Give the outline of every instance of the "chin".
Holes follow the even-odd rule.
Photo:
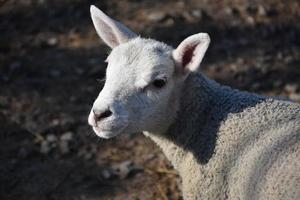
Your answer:
[[[114,131],[104,131],[100,130],[96,127],[93,127],[93,129],[97,136],[101,138],[108,139],[112,138],[122,133],[122,130]]]

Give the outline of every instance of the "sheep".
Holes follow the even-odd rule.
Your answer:
[[[140,37],[124,25],[111,18],[94,6],[91,6],[91,17],[97,33],[100,37],[112,50],[107,59],[106,81],[102,90],[96,99],[89,115],[88,121],[97,135],[102,138],[110,138],[123,133],[142,132],[159,146],[178,172],[182,180],[182,191],[184,200],[213,199],[300,199],[300,108],[299,104],[240,91],[221,85],[207,77],[199,71],[199,67],[210,42],[210,36],[205,33],[200,33],[190,36],[181,42],[175,49],[159,41]]]

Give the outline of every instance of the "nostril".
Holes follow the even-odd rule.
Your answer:
[[[112,112],[109,110],[104,111],[99,117],[102,118],[106,118],[112,115]]]
[[[100,120],[108,117],[112,115],[112,112],[108,109],[103,112],[100,112],[96,110],[93,110],[94,116],[95,114],[95,119],[96,121],[100,121]]]

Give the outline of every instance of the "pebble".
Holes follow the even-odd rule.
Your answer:
[[[262,16],[266,16],[266,12],[265,8],[261,5],[259,5],[258,8],[258,15]]]
[[[153,22],[161,22],[164,18],[165,20],[166,14],[167,13],[161,12],[152,12],[154,13],[150,13],[148,16],[148,19]]]
[[[57,45],[58,41],[58,39],[54,37],[51,38],[50,37],[47,41],[47,43],[49,46],[53,46]]]
[[[58,126],[60,124],[60,120],[58,119],[54,119],[53,121],[52,119],[51,125],[54,126]]]
[[[111,171],[107,169],[103,169],[105,170],[102,170],[101,174],[103,178],[108,179],[110,179],[113,175]]]
[[[70,152],[69,145],[68,141],[62,140],[61,142],[60,140],[59,147],[59,148],[62,154],[68,154]]]
[[[165,21],[164,25],[168,27],[173,26],[175,23],[173,18],[169,18]]]
[[[193,10],[191,13],[193,16],[197,18],[201,18],[202,16],[202,12],[199,8],[198,10]]]
[[[68,141],[72,140],[73,136],[73,133],[71,132],[67,132],[63,134],[62,134],[60,138],[60,139],[64,141]]]
[[[193,22],[194,20],[193,16],[188,12],[186,11],[182,13],[182,15],[185,20],[185,21],[189,22]]]
[[[112,168],[116,174],[117,175],[122,179],[126,178],[133,169],[134,165],[133,167],[133,162],[131,161],[125,161],[123,162],[115,165],[114,164]]]
[[[82,149],[78,151],[77,155],[80,157],[83,157],[85,160],[89,160],[93,157],[94,153],[94,152],[89,150],[85,148],[82,148]]]
[[[47,142],[53,142],[57,141],[57,137],[53,134],[48,134],[46,137]]]
[[[252,16],[248,16],[247,18],[246,16],[246,23],[251,26],[254,26],[255,25],[255,21],[253,17]]]
[[[295,93],[296,92],[298,88],[297,84],[286,84],[284,88],[285,91],[289,93]]]
[[[49,153],[51,149],[48,142],[47,141],[43,141],[41,144],[40,151],[41,153],[45,154]]]
[[[300,94],[295,93],[291,93],[289,96],[289,98],[293,101],[299,102],[300,104]]]
[[[294,59],[292,56],[287,56],[284,58],[284,62],[287,64],[291,63]]]

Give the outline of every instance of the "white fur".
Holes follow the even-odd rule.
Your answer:
[[[103,40],[106,44],[112,48],[113,48],[119,45],[119,44],[124,43],[128,41],[133,38],[134,38],[138,36],[129,29],[123,25],[107,16],[107,15],[97,8],[95,6],[91,6],[90,9],[92,20],[98,34]]]
[[[141,38],[120,23],[110,18],[94,6],[91,6],[91,16],[98,34],[113,50],[107,59],[108,63],[105,85],[95,102],[89,118],[89,123],[93,126],[96,133],[101,137],[109,138],[123,132],[162,131],[169,127],[177,109],[177,92],[176,87],[181,87],[183,79],[187,77],[187,72],[197,70],[208,46],[209,42],[209,36],[205,33],[201,33],[191,36],[182,42],[175,51],[164,43],[149,39],[145,39]],[[109,107],[113,113],[112,117],[96,122],[93,110],[97,110],[98,112],[105,111]],[[186,50],[192,47],[195,48],[186,66],[181,66],[182,58]],[[160,78],[168,79],[165,87],[161,89],[156,89],[151,85],[154,80]]]
[[[98,34],[113,50],[107,59],[108,63],[105,85],[95,102],[89,116],[89,123],[93,128],[97,135],[103,138],[109,138],[122,133],[137,132],[143,132],[159,145],[167,157],[179,172],[183,182],[183,194],[185,199],[300,199],[299,180],[300,109],[300,105],[238,91],[218,84],[198,72],[199,66],[208,47],[210,40],[208,34],[204,33],[195,34],[187,38],[175,49],[161,42],[149,39],[144,39],[139,37],[123,25],[110,18],[92,5],[91,13],[94,24]],[[95,117],[108,109],[112,111],[111,115],[100,119]],[[156,84],[157,80],[166,80],[166,84],[161,88],[157,88]]]
[[[173,51],[173,57],[176,62],[183,67],[188,71],[194,71],[198,70],[200,64],[210,43],[210,38],[208,34],[206,33],[200,33],[191,36],[187,38],[182,42],[181,43],[175,51]],[[186,66],[184,66],[183,61],[184,54],[191,48],[195,48],[192,56],[193,57],[187,58],[191,60],[191,61],[186,64]]]

